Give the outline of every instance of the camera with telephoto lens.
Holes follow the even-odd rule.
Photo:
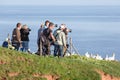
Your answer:
[[[58,24],[55,24],[55,27],[58,27]]]
[[[70,34],[72,31],[72,29],[69,29]]]
[[[69,32],[70,34],[72,31],[72,29],[65,28],[63,31],[67,36]]]
[[[30,27],[29,29],[28,27],[28,31],[31,31]]]

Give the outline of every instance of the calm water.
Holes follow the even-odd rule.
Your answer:
[[[42,23],[47,19],[48,19],[57,24],[59,24],[63,23],[67,24],[70,29],[72,29],[72,33],[69,35],[73,37],[73,42],[75,46],[79,51],[79,53],[83,55],[86,52],[88,52],[96,54],[98,53],[104,57],[105,57],[106,54],[112,55],[113,52],[116,53],[116,57],[119,61],[120,55],[119,56],[120,50],[120,6],[66,6],[68,7],[64,6],[0,6],[0,43],[2,46],[2,43],[5,39],[6,38],[8,33],[10,33],[11,34],[13,29],[15,26],[17,22],[21,22],[23,24],[27,24],[32,30],[30,36],[30,48],[32,51],[36,51],[37,49],[36,41],[37,39],[37,30],[39,29],[40,23]]]

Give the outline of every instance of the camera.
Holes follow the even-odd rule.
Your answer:
[[[58,27],[58,24],[55,24],[55,27]]]
[[[72,31],[72,29],[65,28],[63,31],[67,36],[69,32],[70,34]]]
[[[28,31],[31,31],[30,27],[29,29],[28,27]]]
[[[69,29],[70,34],[72,31],[72,29]]]

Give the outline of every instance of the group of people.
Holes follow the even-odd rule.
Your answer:
[[[51,51],[50,49],[52,44],[54,47],[54,56],[62,57],[65,56],[65,52],[66,52],[68,47],[67,42],[68,31],[69,32],[70,32],[69,28],[68,30],[65,24],[61,24],[53,33],[53,30],[56,26],[57,28],[57,25],[47,20],[46,22],[45,20],[45,24],[41,24],[40,29],[38,31],[38,38],[37,40],[38,50],[36,54],[39,55],[44,55],[42,56],[51,55]],[[31,52],[29,50],[29,36],[31,29],[29,29],[27,25],[23,25],[23,27],[21,23],[17,23],[16,28],[13,30],[12,35],[12,40],[11,40],[12,42],[11,43],[15,50],[19,50],[27,52]]]
[[[19,49],[22,51],[29,52],[29,36],[31,29],[29,29],[27,25],[23,25],[23,27],[21,23],[17,23],[16,28],[13,30],[12,35],[12,46],[15,47],[16,50],[20,50]]]
[[[68,31],[65,24],[61,24],[58,29],[53,32],[52,29],[53,31],[54,27],[58,26],[57,25],[47,20],[46,22],[45,20],[45,25],[42,24],[40,27],[40,29],[38,31],[38,40],[37,38],[38,42],[37,40],[38,44],[38,50],[37,54],[40,55],[45,55],[43,56],[48,55],[50,55],[51,51],[50,50],[51,45],[55,46],[54,47],[54,56],[63,57],[67,48],[67,34],[66,34],[69,30]]]
[[[12,39],[10,41],[10,37],[8,34],[8,36],[5,41],[4,41],[2,46],[8,48],[13,49],[18,51],[18,50],[26,52],[29,52],[29,36],[31,29],[29,29],[27,25],[23,25],[23,27],[21,23],[17,23],[16,28],[13,29],[12,35]]]

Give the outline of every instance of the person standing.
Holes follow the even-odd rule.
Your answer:
[[[62,24],[59,29],[58,29],[54,32],[54,36],[56,40],[54,44],[54,56],[63,57],[64,52],[64,48],[66,48],[66,37],[64,32],[62,31],[65,29],[65,25]]]
[[[47,28],[44,30],[41,38],[43,40],[41,40],[43,44],[43,55],[50,55],[50,40],[53,40],[55,43],[55,39],[52,33],[52,30],[54,27],[55,26],[54,23],[50,22],[48,28]]]
[[[41,39],[42,41],[41,37],[43,33],[44,30],[49,27],[49,25],[50,21],[46,20],[45,22],[45,26],[44,24],[41,24],[40,29],[38,31],[38,36],[37,40],[38,50],[36,54],[38,55],[42,55],[43,53],[43,45]]]
[[[44,24],[41,24],[40,29],[38,31],[38,36],[37,40],[38,50],[36,54],[38,55],[42,55],[42,50],[43,52],[42,48],[43,49],[41,40],[41,36],[43,32],[44,28],[45,30]]]
[[[43,24],[42,23],[38,31],[38,35],[37,39],[38,49],[40,44],[39,43],[39,42],[41,35],[46,27],[47,28],[48,28],[50,21],[46,20],[45,23],[45,25]]]
[[[14,49],[18,51],[21,45],[21,35],[20,31],[22,24],[21,23],[17,23],[16,28],[13,30],[12,35],[12,46],[13,46],[16,48]]]
[[[50,23],[50,22],[51,21],[47,20],[46,19],[44,28],[48,28]]]
[[[39,47],[39,41],[44,29],[45,29],[44,24],[41,24],[39,30],[38,31],[37,44]]]
[[[23,26],[20,31],[21,32],[21,36],[22,46],[21,51],[29,52],[29,36],[31,29],[29,29],[27,25],[23,25]]]

